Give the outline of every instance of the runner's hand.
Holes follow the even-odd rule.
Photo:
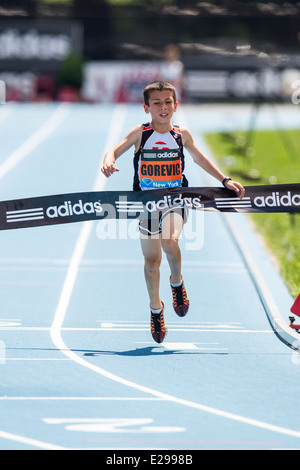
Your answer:
[[[245,188],[238,182],[230,180],[227,180],[225,184],[226,188],[232,190],[234,190],[238,195],[241,200],[244,197],[245,193]]]
[[[104,163],[101,169],[102,173],[107,177],[110,177],[114,172],[118,172],[119,170],[115,165],[114,163]]]

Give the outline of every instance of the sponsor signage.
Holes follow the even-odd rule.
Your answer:
[[[173,207],[180,206],[193,210],[241,213],[245,212],[260,213],[272,213],[277,212],[300,213],[300,184],[292,184],[253,186],[247,186],[245,196],[241,201],[234,192],[224,188],[214,187],[200,187],[165,189],[146,191],[108,191],[64,194],[5,201],[0,202],[0,230],[51,225],[102,219],[147,218],[155,215],[158,211]]]
[[[141,190],[154,189],[173,188],[181,186],[182,176],[180,155],[178,150],[143,150],[139,167],[139,175]]]
[[[37,88],[48,89],[51,95],[57,74],[63,62],[72,52],[81,54],[83,49],[83,28],[80,22],[64,20],[60,21],[44,20],[16,20],[0,20],[0,61],[1,65],[0,76],[0,104],[5,101],[4,86],[1,82],[6,84],[6,101],[30,101],[35,98]]]
[[[0,21],[0,58],[2,65],[2,69],[7,65],[12,70],[28,66],[28,63],[35,63],[35,68],[40,61],[44,66],[54,62],[58,63],[64,60],[72,51],[81,53],[83,45],[82,36],[82,27],[79,22],[71,21],[61,21],[61,22],[29,20],[13,20],[4,22]]]
[[[262,64],[242,69],[243,65],[237,61],[233,63],[228,59],[227,63],[223,65],[223,69],[215,69],[211,68],[203,69],[203,64],[196,70],[190,69],[186,70],[185,87],[186,96],[189,101],[200,100],[198,101],[216,99],[222,100],[231,99],[242,100],[255,99],[272,100],[280,98],[290,99],[293,92],[293,84],[300,79],[299,67],[285,64],[282,69]]]
[[[144,88],[150,82],[156,80],[166,80],[173,84],[176,88],[178,100],[181,100],[182,90],[178,83],[181,79],[182,69],[174,70],[173,65],[165,61],[94,61],[85,63],[84,70],[84,81],[82,89],[82,95],[85,100],[92,102],[118,102],[141,103]]]
[[[56,76],[63,62],[71,52],[81,53],[83,48],[83,29],[80,22],[64,20],[60,21],[40,20],[16,20],[0,20],[0,61],[1,65],[0,76],[0,105],[5,101],[5,91],[1,82],[6,83],[6,101],[30,101],[36,98],[37,90],[45,90],[53,98]]]

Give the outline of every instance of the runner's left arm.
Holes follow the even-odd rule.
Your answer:
[[[195,163],[197,164],[209,174],[218,180],[222,183],[226,176],[222,173],[219,169],[208,157],[201,153],[197,146],[195,144],[192,136],[190,132],[186,129],[182,129],[182,133],[183,145],[188,151],[192,157]],[[245,191],[244,187],[240,183],[236,181],[231,180],[227,180],[225,184],[227,189],[234,190],[239,196],[241,200],[244,197]]]

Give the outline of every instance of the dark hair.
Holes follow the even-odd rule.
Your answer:
[[[147,85],[143,92],[144,99],[144,103],[148,106],[149,106],[149,102],[150,94],[154,91],[164,91],[166,90],[171,92],[173,96],[174,102],[175,104],[177,100],[176,95],[176,91],[174,87],[174,86],[167,82],[163,81],[154,81]]]

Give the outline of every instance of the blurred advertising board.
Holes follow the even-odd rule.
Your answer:
[[[178,99],[187,103],[211,101],[235,101],[240,102],[258,100],[275,100],[290,99],[293,92],[293,84],[300,80],[300,67],[290,64],[285,67],[273,67],[268,65],[260,67],[242,67],[237,61],[234,67],[230,64],[219,69],[214,67],[200,68],[192,68],[186,67],[183,74],[183,67],[181,63],[173,64],[165,62],[104,61],[86,63],[84,74],[84,83],[82,91],[83,99],[90,102],[128,102],[133,103],[142,101],[142,91],[147,84],[154,80],[166,80],[174,84],[177,90]]]
[[[0,21],[0,64],[1,70],[24,71],[24,69],[31,70],[31,67],[50,71],[56,68],[58,64],[66,58],[71,51],[82,53],[82,29],[79,23],[72,21],[51,21],[43,20],[39,21],[26,19],[25,21],[20,20],[10,21]]]
[[[177,91],[178,99],[181,99],[182,89],[182,64],[179,62],[170,63],[166,62],[134,61],[118,61],[114,62],[106,61],[101,62],[91,62],[86,64],[84,70],[84,83],[82,91],[83,99],[90,102],[98,102],[102,103],[109,102],[128,102],[132,103],[141,102],[143,98],[142,92],[146,85],[155,80],[165,80],[172,83],[175,87]]]
[[[185,73],[185,93],[187,101],[191,102],[212,101],[249,101],[258,100],[269,101],[290,99],[293,92],[293,87],[295,82],[300,79],[300,57],[286,56],[284,60],[274,64],[269,60],[233,60],[228,59],[220,64],[216,61],[214,65],[210,64],[203,64],[193,67],[187,67]]]
[[[4,20],[0,20],[0,80],[4,81],[6,86],[8,100],[13,99],[22,101],[30,99],[34,89],[36,78],[40,76],[47,76],[49,84],[54,78],[62,63],[72,51],[81,54],[83,46],[83,33],[81,24],[75,21],[25,20]]]

